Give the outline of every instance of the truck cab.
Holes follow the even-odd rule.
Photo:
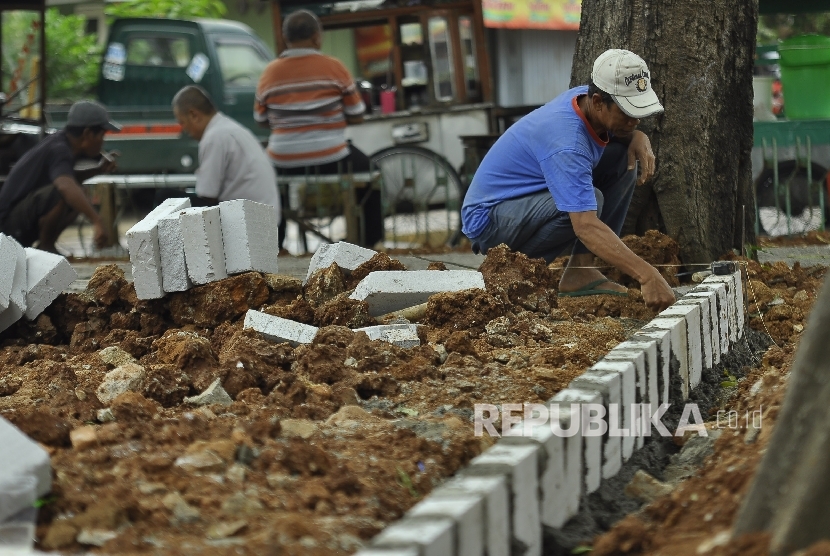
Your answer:
[[[267,141],[268,130],[258,126],[253,118],[253,106],[257,82],[262,71],[274,55],[259,37],[245,24],[224,20],[178,20],[132,18],[117,20],[113,23],[100,68],[98,92],[98,100],[107,107],[112,118],[124,126],[121,132],[107,134],[104,149],[120,151],[119,173],[126,174],[192,173],[197,166],[198,143],[185,135],[173,116],[171,101],[176,92],[186,85],[199,85],[209,93],[218,109],[252,130],[263,142]],[[60,128],[66,121],[66,110],[50,110],[51,124]]]

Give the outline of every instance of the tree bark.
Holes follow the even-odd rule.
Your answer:
[[[752,72],[758,14],[757,0],[739,0],[732,2],[713,2],[709,0],[583,0],[582,13],[571,78],[571,85],[588,83],[595,58],[608,48],[624,48],[639,54],[648,63],[654,89],[665,108],[665,113],[642,121],[639,128],[649,135],[657,160],[655,176],[636,191],[624,232],[637,233],[656,227],[679,242],[683,263],[707,263],[742,245],[743,241],[754,242],[754,196],[752,186],[750,154],[753,140]]]

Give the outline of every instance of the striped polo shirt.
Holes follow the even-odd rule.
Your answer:
[[[365,106],[358,92],[353,78],[341,62],[314,49],[288,49],[266,67],[259,80],[254,109],[254,117],[259,122],[268,122],[272,131],[266,151],[275,167],[289,168],[319,165],[340,160],[349,154],[345,137],[346,115],[355,116],[363,114]]]

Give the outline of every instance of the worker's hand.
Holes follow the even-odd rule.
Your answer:
[[[108,174],[113,172],[117,167],[117,159],[120,155],[120,151],[111,151],[110,153],[102,152],[102,163],[99,170],[100,174]]]
[[[658,312],[663,310],[675,303],[676,299],[674,292],[659,272],[654,268],[654,272],[645,280],[641,284],[641,290],[645,304],[650,308]]]
[[[648,136],[636,129],[633,133],[631,142],[628,151],[628,170],[633,170],[635,167],[635,162],[639,162],[639,167],[640,171],[637,184],[641,185],[653,175],[655,170],[655,157]]]
[[[109,237],[108,232],[100,220],[93,224],[93,239],[95,247],[99,249],[103,248],[107,244]]]

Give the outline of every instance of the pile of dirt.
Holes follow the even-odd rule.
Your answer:
[[[292,277],[247,273],[160,300],[140,301],[115,264],[99,268],[82,294],[64,294],[34,323],[21,323],[0,335],[0,413],[44,445],[51,455],[55,475],[53,495],[40,511],[37,535],[40,549],[118,553],[186,551],[204,553],[350,554],[494,441],[473,436],[473,404],[544,402],[651,318],[633,288],[629,299],[604,296],[557,300],[555,270],[500,247],[491,251],[481,268],[487,289],[433,295],[420,322],[421,347],[402,349],[351,330],[374,322],[364,303],[347,299],[356,279],[374,269],[401,269],[400,262],[381,254],[350,274],[333,265],[313,275],[305,287]],[[273,344],[242,328],[243,315],[250,308],[322,327],[311,345]],[[211,405],[196,405],[204,391],[214,392]]]
[[[785,247],[815,245],[826,245],[830,244],[830,232],[815,230],[808,232],[783,236],[759,236],[757,240],[760,247]]]
[[[673,239],[655,230],[648,230],[644,236],[628,235],[621,238],[622,242],[639,257],[656,267],[671,287],[676,287],[681,284],[678,275],[682,266],[679,256],[679,244]],[[629,288],[639,288],[638,282],[631,277],[621,272],[598,257],[594,257],[593,266],[599,267],[608,278]],[[557,283],[561,275],[562,269],[568,264],[569,256],[564,256],[556,259],[551,265]]]

